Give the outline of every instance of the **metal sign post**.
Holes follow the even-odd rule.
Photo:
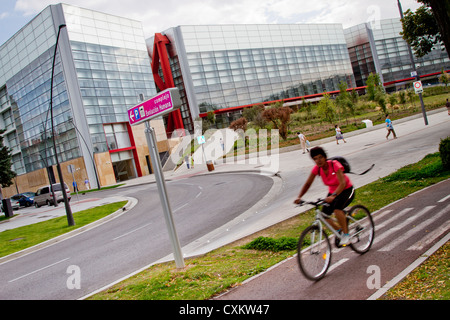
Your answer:
[[[164,115],[173,111],[181,107],[181,101],[179,92],[177,88],[170,88],[163,91],[146,101],[128,110],[128,116],[130,125],[135,125],[145,122],[145,132],[150,156],[154,171],[156,181],[162,206],[166,224],[171,242],[173,247],[175,263],[177,268],[184,268],[185,266],[180,244],[177,234],[169,201],[158,150],[156,136],[154,130],[150,125],[149,120]]]
[[[167,191],[160,160],[159,155],[157,148],[156,138],[155,134],[154,129],[150,127],[149,122],[146,122],[145,125],[146,125],[145,132],[149,149],[150,155],[151,160],[154,166],[153,168],[161,202],[163,210],[167,228],[168,228],[169,236],[173,246],[175,262],[177,268],[184,268],[185,266],[180,244],[177,234],[167,193]]]

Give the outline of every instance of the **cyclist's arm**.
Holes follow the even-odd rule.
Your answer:
[[[305,183],[302,188],[297,198],[294,202],[294,203],[299,204],[301,201],[301,199],[306,192],[307,192],[314,181],[314,180],[316,176],[315,174],[311,172]]]

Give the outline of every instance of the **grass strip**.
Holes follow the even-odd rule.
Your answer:
[[[84,226],[90,223],[98,220],[122,208],[128,201],[120,201],[73,213],[73,215],[76,225],[74,226],[68,226],[66,215],[37,223],[16,228],[0,232],[0,257],[2,257],[38,244],[63,234]]]
[[[185,260],[186,265],[185,269],[177,270],[173,262],[155,265],[91,297],[94,300],[180,300],[184,299],[195,300],[207,299],[241,283],[245,280],[267,269],[277,263],[293,255],[297,251],[292,249],[278,251],[247,249],[243,247],[258,237],[265,237],[277,239],[288,238],[297,238],[304,228],[310,224],[314,217],[313,209],[289,219],[246,238],[212,251],[200,257]],[[394,173],[358,189],[354,204],[361,203],[367,206],[372,212],[421,189],[446,179],[450,178],[450,171],[443,168],[439,153],[435,153],[427,156],[417,163],[406,166]],[[448,286],[441,289],[446,291],[442,296],[448,296]]]
[[[382,300],[450,300],[450,243],[448,242],[439,249],[420,266],[414,270],[409,275],[393,288],[380,298]]]

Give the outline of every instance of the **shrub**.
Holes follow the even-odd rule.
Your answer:
[[[259,237],[242,247],[245,249],[263,250],[267,250],[275,252],[287,250],[295,250],[297,247],[297,239],[289,237],[282,237],[278,239],[275,239],[267,237]]]
[[[443,167],[446,169],[450,169],[450,137],[446,137],[448,138],[442,140],[442,138],[439,146],[439,151],[442,162]]]

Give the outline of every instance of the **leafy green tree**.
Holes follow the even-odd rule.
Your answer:
[[[3,145],[3,138],[2,134],[6,131],[4,130],[0,130],[0,186],[3,187],[9,187],[13,182],[13,178],[16,177],[16,173],[11,169],[12,165],[12,160],[11,149]]]
[[[442,70],[441,77],[440,75],[439,82],[444,83],[447,88],[448,83],[450,83],[450,76],[446,71]]]
[[[406,97],[405,92],[404,90],[398,92],[399,103],[402,104],[403,108],[405,108],[406,101]]]
[[[317,109],[318,114],[328,122],[332,124],[333,124],[335,118],[336,108],[334,101],[332,100],[328,94],[324,94],[324,96],[320,101],[318,104]]]
[[[405,41],[413,48],[414,52],[417,57],[422,57],[427,54],[433,49],[434,45],[439,43],[445,47],[450,57],[450,1],[446,0],[418,0],[418,2],[425,4],[420,7],[414,12],[407,10],[404,15],[402,22],[403,31],[400,33]]]
[[[304,109],[305,110],[307,114],[307,118],[308,120],[312,119],[312,105],[310,101],[306,101],[305,98],[302,98],[302,109]]]
[[[380,77],[376,72],[375,74],[371,73],[370,73],[366,81],[368,99],[371,101],[376,101],[377,91],[384,92],[383,86],[382,86]]]
[[[260,104],[261,105],[256,105],[252,107],[248,107],[243,109],[243,114],[242,112],[243,117],[247,119],[250,122],[254,121],[260,112],[261,113],[264,109],[264,105]]]

